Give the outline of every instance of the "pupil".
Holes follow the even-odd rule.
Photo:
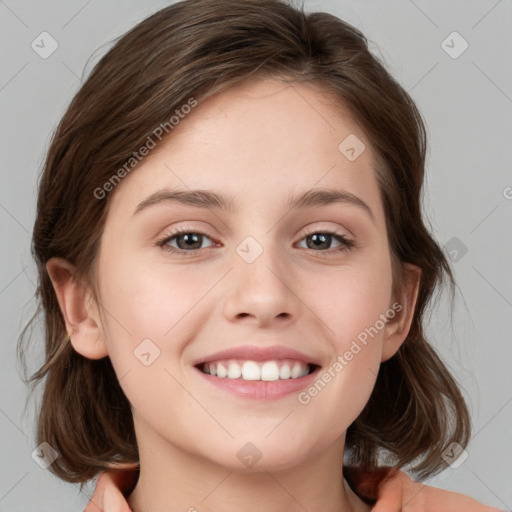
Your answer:
[[[202,235],[199,235],[195,233],[191,233],[193,234],[186,234],[181,236],[182,239],[184,239],[185,244],[185,249],[188,248],[200,248],[201,244],[201,239]],[[179,243],[180,238],[178,238],[178,246],[182,244]],[[182,248],[184,247],[179,247]]]
[[[330,244],[330,241],[331,235],[323,234],[315,234],[311,235],[313,241],[314,247],[319,248],[317,247],[327,246],[327,248]]]

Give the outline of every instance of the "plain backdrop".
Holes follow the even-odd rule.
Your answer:
[[[475,428],[465,461],[457,468],[450,468],[428,483],[467,494],[492,506],[512,509],[512,336],[512,226],[512,61],[512,2],[508,0],[397,0],[305,1],[306,9],[329,11],[361,29],[370,40],[372,49],[418,104],[427,124],[430,141],[424,206],[436,238],[451,257],[459,289],[451,324],[447,294],[433,314],[429,327],[430,338],[465,390]],[[72,96],[113,39],[169,2],[145,0],[45,0],[0,0],[1,75],[0,79],[1,137],[0,235],[1,239],[0,294],[2,337],[0,347],[0,511],[5,512],[77,512],[84,509],[91,486],[80,493],[77,485],[64,483],[34,462],[34,399],[24,412],[27,390],[20,377],[15,348],[19,332],[34,310],[35,268],[30,255],[30,239],[34,218],[38,176],[51,135]],[[32,349],[33,370],[42,362],[43,342],[41,330],[35,331]]]

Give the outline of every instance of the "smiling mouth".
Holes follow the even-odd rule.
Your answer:
[[[295,380],[308,376],[320,367],[314,364],[290,359],[261,361],[229,359],[204,363],[195,366],[204,374],[220,378],[249,381],[264,381]]]

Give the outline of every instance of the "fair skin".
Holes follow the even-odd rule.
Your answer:
[[[413,315],[420,273],[413,265],[405,266],[411,278],[398,297],[392,294],[392,270],[384,212],[373,164],[374,150],[347,110],[343,116],[317,87],[265,79],[248,83],[207,99],[174,129],[170,137],[117,186],[112,196],[95,269],[99,303],[95,303],[76,280],[71,279],[73,266],[59,257],[49,260],[48,267],[75,351],[93,360],[108,356],[132,408],[140,458],[140,477],[127,502],[134,512],[167,512],[171,510],[232,511],[259,510],[263,496],[267,512],[310,510],[369,512],[342,478],[342,464],[346,430],[363,409],[373,389],[380,363],[392,357],[406,338]],[[207,376],[196,366],[216,352],[249,346],[259,350],[275,347],[300,351],[316,373],[296,379],[291,390],[292,379],[271,382],[246,380],[242,391],[232,386],[234,379]],[[134,212],[145,199],[161,189],[210,190],[232,199],[235,210],[161,202]],[[350,349],[357,336],[391,310],[395,312],[361,350],[306,405],[297,398]],[[344,191],[352,200],[289,209],[289,198],[317,189]],[[352,162],[337,147],[349,134],[356,134],[367,148]],[[161,246],[156,242],[169,237],[176,228],[199,235],[198,249],[189,250],[183,236],[174,237]],[[133,353],[148,338],[143,352],[152,354],[157,346],[160,355],[147,367]],[[246,454],[259,457],[255,464],[243,462]],[[354,244],[346,251],[341,236]],[[278,353],[269,358],[283,364]],[[258,256],[249,263],[245,255]],[[171,250],[189,251],[183,255]]]
[[[408,475],[401,471],[390,471],[389,475],[378,487],[378,494],[372,497],[377,501],[371,512],[437,512],[441,511],[446,512],[504,512],[496,508],[486,506],[467,496],[457,493],[450,492],[413,481]],[[129,490],[133,485],[133,479],[137,477],[134,471],[138,465],[123,465],[124,469],[102,473],[97,482],[95,491],[84,512],[131,512],[122,491],[124,489]]]

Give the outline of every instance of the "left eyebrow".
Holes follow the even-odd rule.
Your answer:
[[[325,189],[311,189],[295,197],[291,197],[288,203],[289,209],[325,206],[335,203],[350,204],[358,207],[368,214],[374,224],[375,222],[374,215],[370,207],[359,197],[349,192],[341,190]]]
[[[209,209],[222,209],[234,213],[238,211],[233,197],[229,196],[224,196],[217,192],[209,190],[175,190],[163,189],[154,193],[138,204],[132,216],[151,206],[163,203],[173,202],[187,206]],[[310,208],[324,206],[336,203],[350,204],[358,207],[367,213],[375,224],[375,219],[371,208],[360,198],[351,193],[342,190],[324,189],[313,189],[304,192],[297,196],[290,197],[287,204],[288,209]]]

